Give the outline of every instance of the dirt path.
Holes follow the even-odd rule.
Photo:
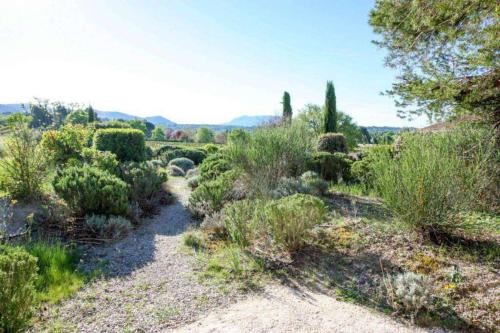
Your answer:
[[[91,268],[100,267],[106,272],[106,277],[88,285],[75,296],[58,307],[49,317],[51,329],[55,327],[62,331],[95,332],[156,332],[169,327],[173,327],[191,322],[211,309],[226,305],[231,299],[232,294],[222,294],[217,287],[200,284],[197,280],[195,258],[180,251],[182,233],[188,229],[193,221],[185,208],[190,192],[184,179],[172,178],[168,184],[176,198],[176,202],[162,208],[160,214],[147,221],[136,231],[128,237],[113,244],[93,248],[84,259]]]

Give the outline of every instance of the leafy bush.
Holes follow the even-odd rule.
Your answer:
[[[363,187],[366,192],[374,187],[374,182],[373,165],[376,160],[376,156],[379,154],[386,154],[389,156],[394,156],[394,148],[389,145],[377,145],[366,149],[362,154],[363,156],[361,160],[353,162],[351,169],[351,173],[352,179],[360,183]]]
[[[199,180],[200,176],[196,175],[188,178],[188,182],[187,182],[189,187],[193,189],[199,186]]]
[[[122,215],[127,212],[128,196],[128,192],[127,183],[105,171],[86,165],[82,167],[70,167],[58,172],[54,180],[53,185],[54,189],[59,196],[65,200],[70,207],[81,215],[90,214]]]
[[[167,173],[162,169],[158,168],[154,163],[148,162],[130,162],[123,165],[121,174],[123,179],[130,187],[130,197],[134,200],[140,201],[145,199],[149,199],[162,188],[162,184],[168,179]]]
[[[306,178],[306,180],[302,180],[303,187],[304,187],[306,191],[305,193],[306,193],[317,196],[323,196],[328,192],[329,184],[324,180],[318,177],[314,178]]]
[[[192,177],[199,176],[199,170],[196,168],[195,168],[188,170],[186,173],[186,178],[190,178]]]
[[[98,129],[94,135],[94,148],[101,151],[109,151],[115,154],[120,161],[136,161],[136,162],[144,160],[145,156],[145,143],[144,134],[142,131],[135,129]]]
[[[203,216],[211,214],[222,209],[225,203],[232,200],[233,185],[238,177],[238,172],[234,170],[223,173],[223,174],[213,180],[207,181],[202,183],[193,191],[189,200],[190,205],[190,209],[196,216]]]
[[[296,178],[290,178],[282,177],[278,183],[275,189],[271,191],[271,197],[276,199],[292,195],[298,193],[307,193],[307,189],[303,185],[301,180]]]
[[[12,132],[3,144],[4,148],[4,156],[0,161],[0,185],[13,197],[19,199],[34,199],[40,194],[43,181],[47,174],[45,157],[42,149],[37,143],[37,138],[36,134],[32,129],[28,128],[26,123],[20,122],[15,122],[15,117],[11,126]]]
[[[0,332],[17,332],[21,331],[27,326],[32,314],[31,308],[34,300],[35,291],[34,286],[37,276],[37,269],[36,258],[32,256],[23,249],[6,245],[0,245]]]
[[[156,155],[166,163],[173,159],[183,157],[187,158],[193,161],[197,165],[203,162],[207,155],[204,151],[198,149],[190,148],[183,148],[171,145],[167,145],[157,150]]]
[[[242,201],[237,201],[228,205],[224,209],[224,226],[229,236],[231,241],[243,247],[248,246],[255,233],[256,226],[255,211],[262,207],[262,202],[254,200],[240,200]]]
[[[118,216],[113,216],[107,217],[103,215],[89,215],[85,217],[85,225],[94,233],[104,238],[110,239],[114,239],[121,238],[127,235],[132,229],[132,224],[126,219],[122,217]]]
[[[85,132],[84,128],[80,126],[68,126],[63,127],[58,130],[52,130],[44,132],[40,144],[48,153],[51,160],[57,163],[64,163],[71,158],[78,158],[81,151],[84,146]]]
[[[336,182],[344,182],[349,181],[351,177],[350,170],[352,162],[345,153],[336,153],[332,154],[327,152],[319,152],[312,154],[308,164],[308,169],[312,170],[317,173],[321,175],[324,179],[328,180],[332,180]]]
[[[306,181],[319,178],[320,177],[319,174],[313,171],[305,171],[300,177],[300,178],[302,181]]]
[[[99,151],[95,149],[89,148],[83,148],[81,154],[84,161],[88,164],[92,166],[108,172],[114,175],[118,175],[119,171],[119,162],[116,157],[116,155],[108,151]]]
[[[201,143],[210,143],[214,141],[214,133],[211,129],[204,127],[199,127],[196,133],[196,142]]]
[[[318,142],[318,148],[317,146],[318,151],[322,151],[327,152],[332,154],[337,152],[344,153],[348,153],[348,147],[346,139],[344,135],[340,133],[327,133],[320,136]]]
[[[223,154],[221,152],[208,156],[199,167],[200,178],[200,182],[211,180],[215,179],[218,176],[227,171],[231,170],[231,165],[228,159],[227,155]]]
[[[194,162],[191,160],[187,158],[182,157],[180,158],[176,158],[170,161],[168,165],[170,166],[173,165],[181,168],[184,172],[188,172],[187,171],[194,168]]]
[[[206,247],[206,241],[207,243],[206,237],[204,233],[200,231],[190,231],[186,233],[185,233],[182,238],[183,244],[196,250],[198,250]]]
[[[305,194],[294,194],[294,195],[282,198],[278,200],[272,201],[266,205],[261,216],[268,228],[271,238],[278,244],[282,246],[289,252],[294,252],[302,248],[306,241],[309,233],[316,225],[320,224],[325,220],[326,214],[326,209],[324,203],[319,199],[313,196]]]
[[[494,180],[489,173],[485,173],[491,165],[495,165],[498,161],[491,160],[495,155],[495,139],[491,132],[477,129],[464,128],[442,133],[408,134],[403,137],[400,151],[394,157],[390,154],[381,152],[377,154],[373,169],[376,189],[389,207],[404,221],[435,241],[441,242],[443,236],[456,233],[463,234],[483,228],[480,224],[461,223],[460,219],[448,218],[464,211],[472,211],[476,209],[489,209],[493,204],[482,201],[482,193]]]
[[[410,272],[405,272],[407,273],[400,274],[394,278],[392,283],[394,300],[394,306],[399,309],[404,311],[414,316],[423,309],[429,309],[433,303],[432,286],[430,279],[424,276]]]
[[[228,144],[245,144],[249,138],[249,133],[243,129],[233,129],[229,134],[227,140]]]
[[[268,196],[271,192],[278,184],[281,178],[299,176],[305,169],[306,163],[313,147],[312,137],[309,131],[303,126],[293,124],[289,126],[263,127],[256,130],[244,141],[238,141],[229,145],[227,151],[232,165],[241,169],[245,174],[244,179],[249,190],[253,195],[262,196]]]
[[[169,165],[167,169],[169,174],[172,176],[176,176],[183,177],[185,176],[185,173],[183,169],[179,167],[174,165]]]
[[[27,244],[26,250],[37,259],[38,276],[35,282],[35,286],[37,293],[37,301],[47,301],[51,303],[55,303],[65,298],[70,296],[83,286],[84,281],[84,277],[77,269],[80,258],[80,253],[73,247],[64,246],[59,243],[48,244],[41,242]]]
[[[210,143],[203,146],[203,150],[208,154],[214,154],[218,152],[219,151],[219,147],[217,145]]]

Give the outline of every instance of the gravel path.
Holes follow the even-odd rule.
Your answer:
[[[429,332],[423,329],[405,326],[395,321],[390,317],[379,314],[362,307],[349,303],[339,301],[328,295],[306,291],[302,291],[281,285],[269,285],[262,294],[252,296],[243,301],[234,304],[225,309],[218,310],[196,322],[178,329],[168,330],[166,332],[185,333],[213,333],[217,332],[232,333],[250,332],[255,333],[271,332],[276,333],[294,332],[315,333],[332,332],[353,333],[392,333]],[[442,332],[439,329],[433,332]]]
[[[196,265],[194,257],[180,252],[181,234],[188,229],[192,222],[191,217],[185,208],[190,193],[184,179],[174,178],[169,180],[169,186],[177,199],[174,204],[163,207],[160,214],[149,220],[129,237],[108,246],[96,247],[86,260],[92,262],[100,261],[107,273],[107,278],[94,282],[83,289],[74,297],[57,308],[57,313],[52,315],[51,326],[62,326],[62,331],[95,332],[156,332],[168,327],[173,327],[196,320],[200,315],[215,307],[223,306],[232,300],[232,293],[223,294],[214,286],[201,285],[196,278]]]

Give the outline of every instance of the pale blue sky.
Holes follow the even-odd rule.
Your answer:
[[[11,103],[29,100],[34,96],[69,102],[89,103],[101,110],[117,110],[141,116],[161,115],[180,123],[222,123],[240,115],[275,114],[280,112],[280,99],[284,90],[290,91],[294,112],[307,103],[323,104],[326,80],[334,80],[339,108],[349,114],[361,125],[423,126],[425,121],[408,122],[397,118],[393,100],[378,93],[390,87],[396,73],[383,66],[384,51],[376,48],[370,41],[375,38],[367,21],[373,0],[229,1],[204,0],[194,1],[126,1],[110,0],[52,1],[48,0],[14,1],[1,0],[0,8],[0,103]]]

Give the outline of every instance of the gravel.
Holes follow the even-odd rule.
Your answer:
[[[222,292],[216,286],[198,283],[196,275],[197,266],[195,257],[179,251],[182,233],[188,229],[193,222],[185,207],[189,196],[189,191],[183,178],[174,178],[169,181],[169,186],[177,199],[172,205],[163,207],[159,215],[145,221],[143,225],[130,236],[113,244],[95,247],[86,254],[84,265],[88,267],[102,267],[106,277],[88,285],[73,297],[51,311],[47,321],[52,328],[56,327],[63,331],[94,332],[154,332],[192,322],[212,308],[224,306],[231,302],[235,295],[229,288]]]

